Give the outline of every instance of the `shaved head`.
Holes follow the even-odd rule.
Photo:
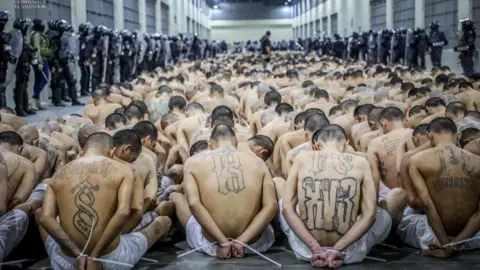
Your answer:
[[[78,140],[79,144],[82,149],[84,148],[88,137],[92,134],[101,131],[101,129],[98,125],[92,124],[87,124],[80,128],[80,129],[78,132]]]
[[[17,132],[22,138],[25,143],[30,144],[39,138],[39,133],[36,127],[32,125],[25,125],[27,126],[23,126],[17,130]]]

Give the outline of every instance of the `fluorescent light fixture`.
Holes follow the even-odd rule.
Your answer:
[[[214,5],[213,7],[214,9],[218,9],[218,5]]]
[[[286,7],[288,4],[288,2],[285,2]]]

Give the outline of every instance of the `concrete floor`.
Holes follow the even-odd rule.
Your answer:
[[[204,269],[274,269],[278,267],[257,256],[252,255],[240,260],[234,260],[220,261],[197,252],[178,259],[177,255],[189,250],[184,236],[179,235],[176,241],[159,243],[146,253],[144,258],[156,260],[159,262],[153,262],[142,260],[133,269],[166,269],[170,270],[183,269],[199,270]],[[387,262],[379,262],[366,260],[360,264],[348,265],[341,269],[393,269],[398,270],[403,269],[436,270],[459,269],[465,270],[472,269],[480,269],[480,251],[465,252],[453,258],[445,260],[423,257],[420,252],[400,245],[395,241],[389,240],[390,245],[376,245],[368,255],[387,260]],[[44,270],[51,269],[50,264],[33,219],[29,223],[29,230],[23,241],[19,244],[14,252],[4,262],[28,258],[28,262],[14,266],[4,267],[3,270],[24,269],[40,269]],[[309,263],[297,261],[295,257],[289,249],[286,241],[282,240],[269,250],[265,255],[282,264],[282,269],[310,269]],[[84,107],[73,107],[69,106],[62,108],[52,106],[34,116],[26,117],[28,123],[42,122],[48,117],[62,116],[74,113],[82,114]],[[81,98],[83,103],[89,98]],[[391,246],[398,245],[399,247]]]

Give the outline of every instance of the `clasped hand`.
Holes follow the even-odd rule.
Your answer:
[[[231,242],[225,243],[218,246],[216,250],[216,255],[218,259],[242,258],[244,257],[245,251],[245,246],[242,244],[235,242]]]
[[[320,249],[312,250],[312,252],[311,263],[313,267],[318,268],[338,268],[342,266],[343,264],[343,259],[344,255],[340,252],[336,250],[332,249],[330,250],[326,250],[322,248],[318,248]]]

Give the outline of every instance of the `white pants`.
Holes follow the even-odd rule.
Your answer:
[[[44,196],[46,191],[47,186],[48,185],[44,183],[40,183],[35,187],[27,201],[34,201],[36,200],[43,201]]]
[[[20,210],[15,209],[0,217],[0,263],[7,256],[24,237],[28,228],[29,219],[26,213]],[[0,269],[2,268],[0,265]]]
[[[397,233],[404,242],[413,247],[424,250],[428,250],[429,246],[432,242],[438,240],[428,223],[427,216],[420,214],[411,214],[411,215],[403,217],[399,224],[397,228]],[[474,240],[461,245],[455,246],[458,248],[465,249],[467,250],[480,248],[480,231],[473,237],[479,237],[479,239]]]
[[[151,223],[154,219],[158,217],[158,214],[154,211],[150,211],[145,213],[144,214],[141,221],[133,231],[136,231]]]
[[[346,254],[343,260],[344,264],[349,264],[361,262],[374,245],[381,243],[388,237],[392,223],[391,218],[387,211],[381,208],[377,208],[376,215],[376,220],[368,232],[356,242],[345,249]],[[311,261],[312,256],[311,251],[289,226],[285,219],[281,210],[280,211],[280,220],[282,228],[287,237],[292,250],[298,260],[307,261]],[[280,209],[282,210],[283,200],[282,198],[279,202]]]
[[[388,194],[388,193],[392,190],[385,186],[386,185],[381,184],[380,186],[378,202],[379,202],[386,199],[386,198]]]
[[[210,243],[202,234],[202,228],[193,215],[189,219],[186,226],[186,230],[187,242],[190,247],[191,248],[195,249],[207,244]],[[260,252],[264,252],[268,250],[273,244],[275,240],[274,232],[272,226],[269,224],[262,234],[260,238],[254,243],[248,246]],[[216,256],[216,251],[217,245],[212,244],[201,249],[199,251],[211,256]],[[246,249],[246,254],[251,252],[247,249]]]
[[[135,265],[142,257],[148,249],[148,242],[146,237],[141,233],[136,232],[120,236],[120,242],[117,248],[108,254],[101,257],[101,259],[124,263]],[[76,263],[76,258],[67,256],[68,255],[63,254],[59,245],[50,235],[45,242],[45,246],[50,259],[51,265],[54,270],[60,270],[75,269]],[[103,269],[108,270],[119,270],[130,269],[129,267],[111,263],[101,262]]]

